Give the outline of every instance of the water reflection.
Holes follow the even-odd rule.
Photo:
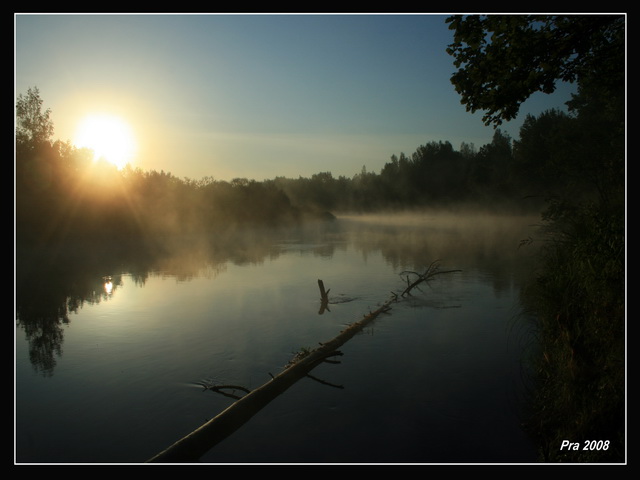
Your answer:
[[[248,229],[242,231],[224,232],[219,235],[206,237],[186,236],[154,239],[129,246],[97,246],[71,246],[48,251],[34,251],[18,247],[16,251],[16,325],[24,331],[29,347],[29,357],[34,368],[44,376],[53,375],[57,359],[63,352],[64,328],[71,323],[70,317],[86,304],[98,304],[116,295],[124,274],[128,275],[136,286],[144,286],[151,275],[170,276],[184,282],[201,277],[212,278],[224,273],[228,263],[237,265],[256,264],[279,257],[281,250],[277,244],[306,244],[312,236],[317,241],[317,233],[323,234],[331,232],[331,228],[314,226],[310,228],[286,230]],[[324,249],[321,255],[328,255]]]
[[[109,296],[113,293],[113,288],[114,288],[112,280],[113,279],[109,276],[104,278],[105,281],[104,286],[105,293]]]
[[[519,217],[493,217],[481,218],[476,215],[424,215],[415,223],[415,217],[346,217],[330,224],[316,224],[302,228],[283,230],[252,229],[239,232],[229,232],[213,237],[173,237],[156,241],[154,248],[120,250],[118,255],[105,255],[101,252],[78,249],[65,253],[17,252],[16,287],[16,318],[18,328],[23,329],[29,346],[29,358],[34,368],[43,375],[52,376],[64,341],[64,328],[71,324],[70,318],[85,304],[98,304],[116,296],[124,273],[137,285],[143,286],[151,276],[170,276],[182,282],[188,282],[196,278],[214,278],[224,274],[229,265],[259,264],[267,260],[274,260],[284,253],[310,254],[328,260],[349,245],[358,250],[364,259],[378,251],[396,269],[407,268],[421,270],[436,259],[443,259],[447,267],[456,268],[462,264],[487,272],[497,294],[523,282],[522,272],[530,272],[530,267],[522,268],[533,255],[518,248],[523,237],[532,234],[531,227],[535,219]],[[326,304],[320,313],[328,309]]]
[[[432,261],[440,259],[449,267],[456,268],[462,265],[484,272],[498,294],[526,281],[535,265],[536,243],[523,248],[521,245],[523,238],[536,236],[538,218],[533,216],[472,214],[462,213],[451,214],[435,213],[417,215],[367,216],[354,216],[342,218],[350,234],[350,241],[361,251],[364,258],[371,253],[380,251],[386,260],[397,270],[407,266],[419,271],[427,267]]]
[[[85,304],[98,304],[114,294],[121,282],[121,275],[116,275],[106,282],[99,276],[79,269],[54,267],[31,277],[17,275],[16,284],[16,309],[17,325],[24,330],[29,346],[29,357],[34,368],[46,376],[52,375],[56,364],[56,357],[61,355],[64,336],[64,328],[71,323],[70,316],[76,313]]]
[[[349,324],[407,285],[398,274],[404,270],[421,272],[436,259],[445,270],[463,268],[462,274],[444,275],[421,293],[395,304],[388,320],[381,320],[345,346],[341,366],[324,364],[271,405],[268,414],[257,416],[202,461],[381,461],[522,459],[516,421],[507,417],[509,406],[503,397],[521,350],[508,348],[504,322],[533,252],[517,247],[535,220],[504,217],[481,224],[476,216],[452,218],[433,215],[413,224],[409,218],[345,218],[335,223],[285,231],[258,230],[208,237],[157,239],[141,248],[111,252],[76,249],[51,255],[17,255],[16,299],[19,346],[16,350],[16,448],[20,461],[61,462],[144,461],[226,408],[235,399],[205,386],[257,388],[279,371],[296,352],[333,338]],[[317,279],[323,279],[328,308],[318,315],[323,303]],[[457,447],[460,440],[468,442],[467,450]]]

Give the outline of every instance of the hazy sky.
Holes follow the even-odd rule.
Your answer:
[[[227,181],[238,176],[259,180],[281,176],[295,178],[329,170],[335,176],[352,176],[364,167],[377,174],[392,154],[410,154],[428,141],[450,141],[457,150],[463,141],[479,147],[490,142],[495,130],[482,124],[481,113],[467,113],[449,79],[454,71],[453,60],[444,50],[454,39],[443,14],[375,15],[21,15],[15,15],[15,94],[25,93],[29,87],[38,87],[45,109],[50,107],[55,128],[54,139],[73,140],[79,120],[90,113],[104,112],[118,115],[131,125],[138,148],[133,166],[170,172],[176,176],[197,179],[208,176]],[[569,95],[567,88],[551,96],[538,94],[525,104],[518,119],[500,128],[516,139],[526,112],[536,115],[550,108],[562,108]]]

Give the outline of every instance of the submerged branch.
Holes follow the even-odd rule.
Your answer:
[[[339,389],[344,389],[344,385],[337,385],[323,380],[311,375],[312,374],[307,374],[307,377],[311,379],[324,385]]]
[[[391,300],[357,322],[353,323],[330,341],[311,351],[260,387],[255,389],[234,403],[215,417],[194,431],[147,461],[152,463],[195,462],[210,449],[233,433],[269,403],[285,391],[291,386],[328,358],[335,355],[338,348],[349,340],[380,314],[388,310]]]
[[[433,261],[429,266],[423,274],[417,272],[411,271],[404,271],[399,274],[402,275],[407,275],[407,286],[401,294],[402,298],[406,295],[410,295],[411,290],[418,287],[418,285],[424,282],[428,282],[430,280],[435,276],[440,274],[460,272],[462,270],[454,270],[440,271],[438,261]],[[409,274],[417,276],[417,279],[412,282],[410,281]]]
[[[235,393],[238,390],[246,393],[246,394],[250,393],[250,390],[242,386],[234,385],[209,385],[203,383],[204,391],[209,390],[231,398],[238,399],[242,398],[242,396]],[[231,390],[231,392],[227,392],[227,390]]]
[[[328,294],[330,290],[330,289],[325,291],[324,282],[320,279],[318,279],[318,283],[321,295],[321,306],[319,312],[320,316],[321,315],[323,314],[325,310],[330,311],[328,307],[329,299]]]
[[[217,444],[232,434],[269,403],[304,376],[339,389],[343,387],[325,382],[309,375],[313,369],[331,357],[342,354],[338,349],[381,314],[390,311],[392,303],[399,301],[399,296],[392,292],[391,297],[377,309],[367,314],[360,320],[351,324],[331,340],[312,350],[304,348],[287,364],[281,373],[275,376],[269,374],[271,379],[261,386],[249,392],[215,417],[152,458],[147,462],[156,463],[179,462],[194,462]],[[410,273],[418,275],[418,279],[409,283],[401,296],[407,294],[420,283],[427,281],[437,274],[456,272],[460,270],[438,271],[437,263],[433,262],[424,274]],[[324,291],[324,283],[318,279],[322,299],[328,301],[328,290]],[[240,388],[239,386],[217,386],[216,391],[224,387]]]

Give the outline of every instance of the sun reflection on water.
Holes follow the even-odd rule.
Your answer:
[[[105,292],[107,295],[111,295],[113,290],[113,285],[111,277],[105,277],[104,280],[105,280],[104,287]]]

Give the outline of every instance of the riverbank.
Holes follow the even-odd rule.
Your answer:
[[[626,456],[626,391],[625,258],[624,215],[619,211],[591,207],[577,209],[554,219],[547,233],[550,237],[543,251],[540,275],[524,292],[524,303],[535,318],[539,347],[532,360],[535,386],[527,428],[539,445],[540,462],[598,463],[624,463]]]

